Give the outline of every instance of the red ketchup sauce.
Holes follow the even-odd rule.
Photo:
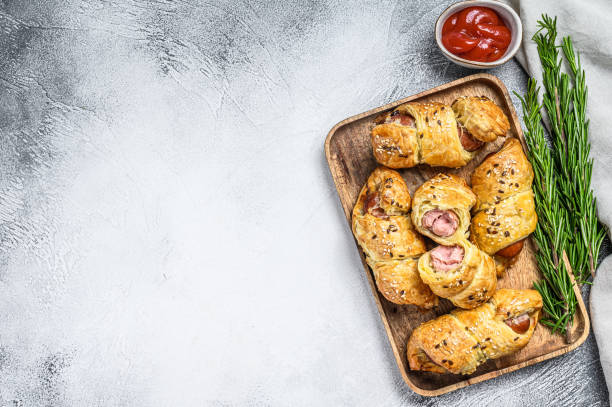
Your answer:
[[[450,16],[445,22],[442,29],[442,43],[447,50],[453,54],[468,60],[482,62],[491,62],[497,60],[503,56],[511,42],[511,32],[496,12],[489,7],[468,7]]]

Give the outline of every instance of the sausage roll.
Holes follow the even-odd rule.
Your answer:
[[[437,305],[438,299],[420,278],[417,267],[418,257],[426,250],[423,238],[414,230],[409,215],[411,199],[407,186],[398,172],[379,166],[370,176],[360,193],[352,214],[352,226],[353,232],[366,257],[366,261],[372,270],[379,290],[387,300],[397,304],[412,304],[427,308]]]
[[[473,154],[463,148],[460,141],[454,114],[450,106],[435,102],[430,103],[407,103],[399,106],[386,116],[381,117],[378,121],[383,123],[373,128],[371,135],[374,156],[379,163],[394,168],[408,168],[423,163],[433,166],[441,166],[457,168],[465,165],[472,159]]]
[[[464,97],[456,100],[452,107],[441,103],[406,103],[378,117],[374,122],[378,125],[373,128],[371,135],[374,156],[379,163],[392,168],[409,168],[419,164],[457,168],[465,165],[474,157],[474,151],[480,148],[483,144],[504,135],[509,127],[508,120],[500,108],[485,97]]]
[[[509,120],[499,106],[486,97],[482,97],[465,96],[457,99],[452,103],[452,108],[459,126],[460,137],[468,138],[469,143],[480,146],[485,142],[491,142],[497,139],[497,137],[505,136],[510,127]],[[465,145],[467,142],[461,142]]]
[[[542,305],[542,298],[536,290],[499,289],[490,300],[477,308],[470,310],[456,310],[424,323],[414,330],[408,342],[407,356],[411,369],[440,373],[469,374],[473,373],[479,365],[490,359],[496,359],[513,353],[524,347],[530,340],[536,327]]]
[[[476,204],[476,197],[463,179],[457,176],[449,174],[439,174],[421,185],[415,192],[412,208],[412,220],[415,227],[421,234],[429,237],[439,244],[450,245],[460,242],[468,237],[470,224],[470,209]]]
[[[501,271],[522,249],[524,239],[535,230],[537,221],[532,185],[534,175],[531,165],[524,153],[520,142],[515,138],[510,138],[498,152],[486,158],[475,170],[472,176],[472,188],[477,197],[477,201],[474,211],[471,226],[471,239],[479,248],[490,255],[494,255]]]
[[[455,306],[467,309],[475,308],[488,300],[495,292],[497,280],[495,263],[491,257],[466,240],[464,240],[452,246],[438,246],[420,257],[418,264],[418,268],[421,278],[431,289],[438,296],[449,299]]]

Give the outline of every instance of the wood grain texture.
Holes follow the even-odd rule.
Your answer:
[[[589,332],[589,319],[578,286],[574,288],[580,304],[569,337],[572,343],[567,343],[564,337],[551,334],[550,330],[539,324],[529,344],[522,350],[512,355],[488,362],[480,366],[474,374],[467,376],[410,371],[406,357],[406,343],[413,329],[423,322],[450,311],[454,307],[446,300],[442,300],[439,307],[430,311],[423,311],[411,305],[401,306],[388,302],[377,290],[373,276],[360,249],[363,264],[402,377],[412,390],[424,396],[436,396],[516,370],[560,355],[575,349],[585,341]],[[333,127],[325,142],[325,153],[349,226],[351,221],[351,212],[360,190],[370,173],[377,165],[372,154],[370,142],[370,134],[374,117],[380,113],[410,101],[428,102],[437,101],[449,104],[456,98],[464,95],[487,96],[501,107],[510,120],[511,126],[507,137],[517,137],[526,148],[521,128],[506,87],[494,76],[487,74],[475,74],[349,118]],[[487,144],[467,166],[457,169],[422,166],[399,171],[406,181],[411,193],[426,180],[441,172],[456,174],[466,179],[468,183],[475,167],[491,152],[497,151],[506,139],[500,138],[494,142]],[[541,278],[535,261],[533,240],[529,238],[517,261],[499,281],[499,288],[533,288],[533,282]]]

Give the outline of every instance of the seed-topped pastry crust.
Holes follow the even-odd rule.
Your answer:
[[[481,249],[491,255],[495,255],[499,265],[507,265],[512,257],[516,256],[522,247],[523,241],[527,236],[535,230],[537,222],[532,184],[534,175],[532,167],[524,153],[520,142],[515,138],[509,138],[499,152],[486,158],[475,170],[472,176],[472,189],[477,197],[477,202],[473,210],[473,215],[471,225],[471,240]]]
[[[524,347],[530,340],[536,327],[542,305],[542,298],[536,290],[499,289],[489,301],[472,310],[462,310],[458,309],[422,324],[414,330],[408,342],[407,357],[411,369],[441,373],[472,374],[479,365],[490,359],[496,359],[513,353]]]
[[[508,119],[499,106],[486,97],[464,96],[455,100],[452,105],[452,109],[459,124],[466,129],[473,138],[483,142],[491,142],[495,140],[499,137],[504,137],[511,126]]]
[[[425,308],[430,308],[438,304],[438,299],[421,279],[417,267],[418,258],[426,251],[424,240],[414,229],[409,215],[411,200],[407,185],[398,172],[387,168],[379,167],[373,171],[359,195],[352,214],[352,224],[353,232],[366,257],[366,261],[372,270],[379,290],[387,300],[397,304],[413,304]]]
[[[495,293],[497,282],[495,263],[491,257],[466,240],[464,240],[453,246],[439,246],[421,256],[418,265],[419,272],[422,279],[438,296],[449,299],[456,306],[467,309],[475,308],[485,302]]]
[[[467,185],[464,179],[455,175],[441,173],[422,184],[415,192],[412,207],[412,220],[415,227],[420,233],[443,245],[452,245],[464,240],[469,236],[470,219],[470,211],[476,202],[476,196]]]
[[[509,128],[508,119],[500,108],[487,98],[479,97],[463,97],[456,100],[452,107],[443,103],[433,102],[424,103],[412,102],[403,104],[377,117],[371,133],[371,140],[374,156],[380,164],[393,168],[409,168],[421,164],[457,168],[465,165],[472,160],[476,151],[486,142],[494,141],[498,136],[504,136]]]

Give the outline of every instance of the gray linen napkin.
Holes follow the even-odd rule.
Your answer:
[[[576,50],[580,52],[582,64],[585,71],[588,88],[587,114],[590,119],[591,154],[594,160],[592,183],[597,199],[597,207],[600,220],[608,226],[612,226],[612,138],[609,134],[612,128],[612,1],[592,0],[587,2],[567,0],[542,0],[534,1],[508,0],[520,15],[523,25],[523,45],[516,57],[530,75],[541,83],[541,66],[535,43],[531,39],[537,28],[536,22],[543,13],[558,17],[557,24],[559,37],[571,35]],[[612,307],[612,256],[608,256],[598,268],[591,292],[590,304],[592,325],[599,349],[601,362],[610,394],[612,394]]]

